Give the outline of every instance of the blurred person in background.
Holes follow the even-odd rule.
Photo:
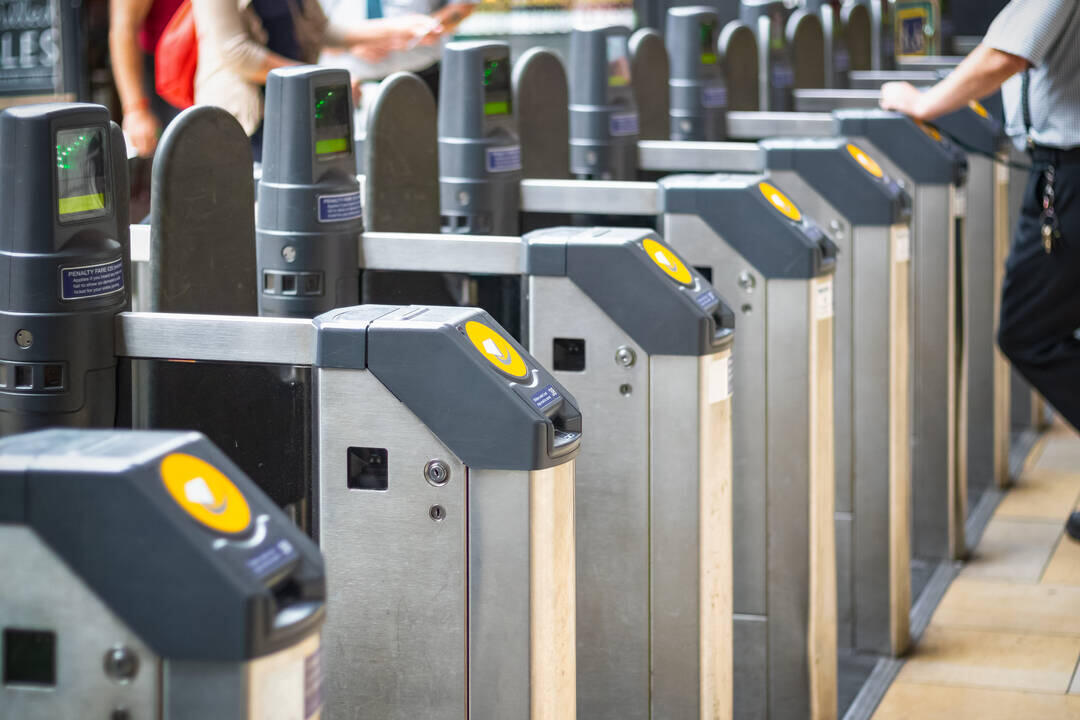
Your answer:
[[[334,23],[349,24],[380,18],[395,18],[419,13],[430,16],[440,27],[438,42],[413,43],[408,47],[377,56],[357,52],[350,55],[326,50],[319,59],[322,64],[348,69],[355,84],[377,82],[396,72],[406,71],[415,73],[428,85],[437,101],[439,94],[439,71],[443,45],[475,8],[475,2],[436,0],[321,0],[324,10]]]
[[[261,160],[263,106],[263,92],[267,74],[275,68],[314,63],[324,47],[341,48],[368,59],[377,61],[395,51],[436,43],[442,32],[441,24],[434,18],[415,13],[351,23],[329,22],[317,0],[191,0],[198,34],[198,59],[195,77],[195,103],[220,106],[234,115],[251,138],[255,161]]]
[[[137,154],[142,157],[149,157],[154,153],[161,130],[175,115],[177,110],[160,98],[154,90],[154,50],[165,27],[184,0],[111,0],[109,11],[109,47],[113,74],[122,109],[122,127]]]

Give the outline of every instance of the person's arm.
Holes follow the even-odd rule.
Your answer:
[[[354,48],[358,46],[372,45],[396,49],[404,49],[416,39],[429,34],[438,34],[442,29],[437,19],[421,14],[409,14],[395,17],[369,20],[346,27],[339,27],[328,23],[323,38],[325,46]]]
[[[930,120],[956,110],[997,90],[1004,82],[1017,73],[1042,64],[1056,43],[1077,41],[1061,36],[1077,8],[1077,0],[1011,0],[999,13],[990,26],[980,45],[945,79],[924,93],[905,83],[889,83],[882,87],[881,104],[883,108],[904,112],[920,120]]]
[[[909,83],[897,82],[883,84],[880,103],[882,108],[902,112],[918,120],[929,121],[967,106],[970,101],[979,100],[994,92],[1010,77],[1029,68],[1031,64],[1024,58],[980,44],[960,65],[944,79],[924,92],[919,90]]]
[[[265,84],[267,74],[273,69],[300,64],[295,61],[272,52],[252,38],[247,31],[236,0],[192,0],[192,7],[200,37],[200,43],[208,43],[222,54],[225,65],[231,70],[252,83]]]
[[[149,99],[144,92],[143,54],[137,39],[138,31],[150,10],[153,0],[111,0],[110,8],[109,46],[114,79],[121,102],[122,112],[122,126],[140,157],[152,155],[156,147],[160,125],[150,109]]]

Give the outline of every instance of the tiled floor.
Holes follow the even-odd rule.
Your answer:
[[[1062,536],[1063,519],[1080,501],[1080,438],[1063,426],[1056,424],[1036,447],[1017,486],[1005,496],[968,563],[947,591],[929,626],[874,715],[874,720],[1033,720],[1080,719],[1080,545]]]

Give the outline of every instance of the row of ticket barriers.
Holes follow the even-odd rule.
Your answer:
[[[574,31],[568,60],[537,48],[512,63],[505,43],[459,41],[446,46],[439,103],[419,78],[403,72],[386,80],[357,128],[347,72],[311,66],[276,70],[267,77],[263,164],[253,177],[250,144],[235,119],[212,106],[189,109],[165,132],[155,161],[150,225],[130,225],[125,142],[103,107],[73,104],[25,106],[0,113],[0,274],[0,552],[6,587],[0,595],[0,716],[16,718],[634,718],[838,718],[840,667],[843,656],[897,658],[910,646],[914,605],[966,552],[965,527],[982,494],[1009,481],[1010,370],[994,348],[995,309],[1016,182],[999,127],[980,104],[930,126],[866,106],[873,91],[791,92],[796,112],[735,110],[728,31],[713,8],[671,10],[666,35],[611,27]],[[759,96],[779,95],[769,72]]]

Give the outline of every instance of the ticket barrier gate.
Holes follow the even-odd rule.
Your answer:
[[[206,717],[319,719],[323,705],[320,631],[325,615],[325,569],[317,547],[219,450],[197,433],[54,429],[0,439],[0,566],[11,583],[0,598],[0,639],[4,682],[0,686],[0,714],[23,720],[87,717],[201,720]]]
[[[848,0],[848,2],[862,2],[869,6],[871,17],[871,24],[872,70],[891,70],[896,68],[895,21],[894,0]]]
[[[803,9],[791,9],[783,0],[741,0],[740,21],[755,31],[759,63],[758,77],[760,104],[759,109],[763,111],[789,111],[793,109],[792,93],[795,89],[827,87],[827,70],[825,35],[818,15]]]
[[[968,385],[973,391],[967,395],[969,509],[974,512],[983,491],[989,487],[1002,488],[1008,484],[1010,439],[1009,432],[1009,366],[996,346],[996,331],[1005,260],[1009,249],[1008,199],[1010,175],[1005,137],[1000,126],[981,103],[973,102],[970,107],[937,119],[934,126],[964,145],[969,169],[965,195],[964,250],[962,258],[966,300],[963,321],[968,349],[965,360]],[[797,94],[796,102],[800,109],[813,112],[842,107],[876,107],[879,95],[875,90],[851,90],[847,91],[805,91]]]
[[[490,717],[574,717],[574,597],[573,460],[580,444],[580,417],[573,398],[482,311],[452,308],[363,306],[312,320],[302,319],[126,312],[128,255],[123,187],[123,140],[102,106],[29,107],[0,115],[0,147],[4,163],[55,152],[58,200],[47,208],[53,231],[23,232],[23,228],[50,228],[32,210],[5,236],[2,257],[12,274],[29,282],[11,287],[0,317],[24,355],[5,354],[5,385],[0,413],[5,433],[45,425],[112,425],[123,389],[108,382],[124,359],[199,367],[205,364],[251,365],[304,370],[294,380],[309,390],[278,411],[296,415],[316,450],[314,531],[336,574],[330,579],[334,643],[326,645],[328,717],[344,717],[361,705],[381,717],[465,717],[470,710]],[[18,184],[1,187],[6,198],[52,193],[53,173],[23,173]],[[68,305],[34,290],[33,281],[71,297]],[[414,526],[407,539],[389,554],[387,539]],[[548,392],[545,403],[533,399],[538,387]],[[206,267],[228,274],[209,257]],[[412,466],[409,453],[425,453]]]
[[[749,139],[782,135],[847,136],[880,162],[886,173],[902,182],[912,197],[913,396],[912,417],[913,598],[919,597],[940,562],[964,556],[964,534],[966,479],[965,461],[966,433],[962,426],[963,370],[964,343],[958,332],[962,309],[959,292],[957,238],[962,238],[962,195],[966,178],[966,160],[956,148],[929,127],[923,128],[902,115],[874,110],[843,110],[832,113],[729,113],[728,136]]]
[[[839,7],[823,0],[802,0],[801,5],[820,19],[824,38],[825,88],[847,88],[849,72],[853,70],[869,70],[871,66],[871,19],[869,9],[864,5],[849,2]]]
[[[827,139],[767,140],[758,145],[746,143],[695,144],[685,153],[671,142],[665,164],[661,143],[641,152],[650,169],[673,165],[684,171],[726,171],[765,172],[806,212],[829,221],[830,235],[838,247],[836,278],[836,373],[835,396],[840,647],[896,656],[907,650],[910,603],[910,410],[909,403],[911,334],[909,280],[910,250],[910,199],[867,153],[843,138]]]
[[[361,238],[364,271],[503,276],[521,276],[522,334],[526,344],[578,398],[587,416],[600,418],[581,454],[576,481],[578,597],[578,709],[584,717],[727,716],[732,708],[731,591],[731,349],[733,316],[707,282],[649,230],[557,228],[530,233],[523,238],[452,234],[403,234],[390,222]],[[404,148],[399,128],[387,121],[414,103],[420,80],[402,75],[384,82],[370,114],[369,148],[377,154],[385,146]],[[492,64],[507,62],[504,44],[451,44],[444,64],[452,73],[480,78]],[[496,205],[481,195],[502,176],[472,178],[450,173],[472,197],[453,208],[461,227],[495,222],[468,214],[492,211]],[[388,220],[411,213],[438,224],[438,186],[416,195],[400,214],[383,207]],[[488,147],[500,148],[517,135],[508,118],[496,115],[497,130],[489,135],[477,124],[472,136],[496,138]],[[365,192],[381,193],[380,186],[405,179],[388,168],[365,179]],[[434,133],[410,135],[408,151],[423,157],[437,141]],[[464,109],[448,97],[470,98],[474,90],[448,87],[443,113]],[[504,204],[517,194],[503,187],[493,194]],[[408,152],[399,156],[400,167],[414,167]],[[466,117],[451,124],[453,128],[471,127]],[[509,207],[495,214],[504,225]],[[478,94],[476,104],[498,101]],[[442,151],[452,144],[444,133]]]
[[[531,213],[579,213],[660,218],[664,237],[695,266],[707,268],[720,295],[740,299],[755,288],[768,302],[745,304],[740,322],[750,322],[747,344],[736,356],[736,377],[753,376],[739,382],[750,391],[734,407],[735,517],[735,704],[738,717],[803,717],[810,706],[815,717],[836,714],[836,629],[832,388],[832,276],[836,248],[815,223],[801,216],[792,221],[770,198],[776,193],[760,175],[686,177],[682,184],[602,181],[526,180],[521,183],[522,210]],[[565,72],[539,73],[523,64],[543,56],[536,50],[515,69],[514,98],[538,97],[566,82]],[[713,226],[698,217],[719,204],[738,212],[730,225]],[[791,275],[766,290],[769,262],[783,265]],[[534,157],[525,125],[518,128],[524,162],[544,163]],[[751,234],[736,229],[754,226],[753,250],[742,247]],[[612,178],[616,174],[597,165],[595,175]],[[775,362],[773,373],[761,373],[767,361]],[[547,168],[546,178],[558,177],[558,168]],[[746,251],[753,260],[741,260],[738,248]],[[821,302],[811,305],[811,295],[820,292]],[[547,125],[534,118],[529,129]],[[814,320],[814,307],[826,318]]]

